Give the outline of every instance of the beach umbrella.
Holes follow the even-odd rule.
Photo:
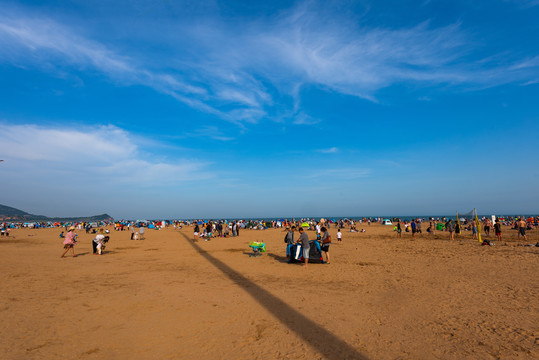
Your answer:
[[[309,227],[309,224],[306,222],[304,222],[304,224],[303,222],[301,226],[304,227]]]

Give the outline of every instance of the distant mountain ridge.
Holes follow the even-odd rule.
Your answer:
[[[0,221],[18,222],[39,221],[83,221],[112,221],[114,220],[110,215],[106,214],[82,217],[46,217],[48,216],[30,214],[21,210],[15,208],[0,204]]]

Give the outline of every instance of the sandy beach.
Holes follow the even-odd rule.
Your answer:
[[[433,236],[423,235],[413,240],[408,232],[397,240],[392,226],[364,225],[366,233],[343,232],[343,245],[331,245],[331,264],[311,264],[306,268],[286,262],[283,229],[242,230],[239,237],[192,242],[192,227],[146,231],[146,240],[132,241],[129,231],[111,231],[111,239],[102,257],[92,255],[91,241],[94,236],[79,230],[79,241],[75,248],[76,258],[60,258],[63,248],[58,229],[14,229],[9,238],[0,238],[0,275],[2,287],[0,294],[0,352],[4,359],[539,359],[539,319],[537,305],[539,290],[539,248],[523,246],[539,242],[538,230],[528,231],[528,241],[517,240],[516,231],[503,228],[504,241],[493,246],[482,246],[467,233],[459,240],[449,242],[447,233],[438,232]],[[250,257],[248,244],[252,241],[266,242],[268,252],[257,258]],[[336,229],[331,227],[330,233],[335,240]],[[308,231],[309,237],[314,239],[314,231]]]

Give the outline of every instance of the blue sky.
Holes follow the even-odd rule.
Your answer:
[[[398,215],[417,214],[448,214],[477,208],[480,213],[538,213],[539,56],[539,0],[462,1],[196,1],[0,1],[0,17],[0,160],[0,203],[48,216],[78,216],[107,212],[116,218],[144,218]]]

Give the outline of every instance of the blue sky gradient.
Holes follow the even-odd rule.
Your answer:
[[[297,1],[251,2],[239,1],[0,1],[0,160],[1,203],[35,213],[57,216],[76,216],[107,212],[117,218],[146,218],[398,215],[417,214],[447,214],[477,208],[480,213],[537,213],[539,168],[537,164],[539,125],[539,1]]]

